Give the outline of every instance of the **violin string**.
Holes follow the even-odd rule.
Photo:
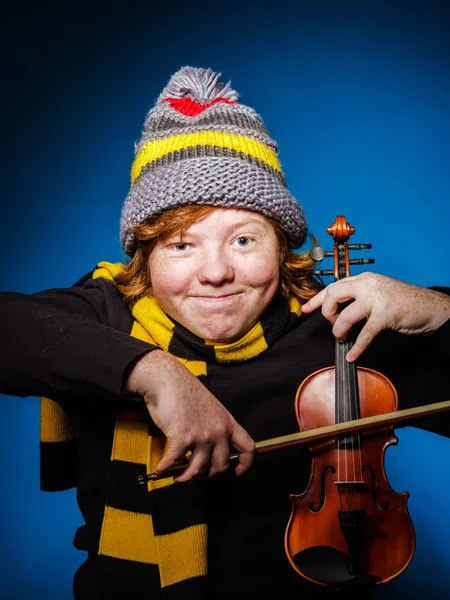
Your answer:
[[[351,416],[352,402],[353,402],[351,384],[350,372],[349,363],[345,361],[346,384],[347,394],[348,394],[346,408],[347,413],[346,416],[346,421],[350,420]],[[352,472],[351,475],[351,480],[355,482],[354,463],[354,437],[353,434],[350,438],[350,457],[351,461],[350,464]],[[354,509],[355,499],[355,490],[353,484],[350,489],[351,497],[351,505],[349,505],[349,509]],[[348,343],[344,343],[345,348],[343,354],[347,351]]]
[[[341,359],[343,364],[344,384],[345,405],[344,406],[344,419],[347,420],[349,419],[349,399],[348,376],[347,367],[345,363],[344,350],[345,344],[341,344]],[[345,478],[347,494],[347,510],[350,506],[349,492],[351,492],[348,485],[349,478],[348,451],[348,443],[349,439],[347,435],[345,442],[345,447],[344,451],[345,457]],[[350,435],[350,440],[351,444],[353,439]]]
[[[338,350],[340,369],[340,388],[341,392],[340,396],[341,400],[341,404],[339,407],[339,414],[343,416],[343,420],[349,420],[349,390],[348,381],[347,362],[345,359],[345,349],[346,343],[342,343],[338,342]],[[344,469],[345,508],[348,510],[350,506],[351,494],[349,499],[349,488],[348,484],[349,478],[349,456],[348,445],[349,437],[346,436],[342,444],[342,452],[339,452],[339,458],[342,454],[344,459],[343,471]],[[353,442],[353,438],[351,438],[351,443]]]
[[[347,404],[347,410],[346,421],[351,420],[352,416],[352,405],[356,402],[354,384],[351,376],[353,372],[350,363],[346,361],[345,357],[350,348],[350,343],[346,341],[343,353],[345,364],[347,384],[346,386],[348,395]],[[355,436],[350,436],[351,442],[351,456],[352,482],[356,481],[355,462]],[[355,485],[351,485],[351,508],[356,509],[356,494]]]
[[[345,349],[348,345],[347,342],[340,342],[336,340],[336,348],[337,366],[339,366],[339,373],[338,377],[339,383],[339,396],[338,400],[339,404],[338,409],[339,420],[349,421],[349,407],[348,364],[345,357]],[[349,510],[349,466],[348,462],[349,446],[349,436],[344,436],[342,443],[338,439],[338,471],[341,472],[341,460],[343,454],[343,460],[345,499],[345,509]],[[348,275],[346,265],[346,261],[345,257],[347,245],[337,244],[337,256],[338,260],[337,279],[343,279]],[[338,309],[339,313],[345,305],[339,305]],[[353,446],[353,437],[351,436],[350,446]],[[341,507],[342,509],[342,495],[340,495]],[[339,473],[338,481],[342,481]],[[342,485],[340,485],[338,490],[342,490]]]
[[[352,385],[354,406],[354,410],[351,418],[359,419],[361,417],[358,388],[358,377],[356,365],[353,363],[347,363],[351,371]],[[361,434],[356,434],[357,444],[357,459],[354,464],[354,482],[358,481],[362,484],[363,483],[362,460],[362,443]],[[355,498],[359,498],[359,505],[354,508],[362,509],[362,498],[361,493],[357,495],[355,491]],[[348,351],[354,343],[350,342]],[[358,476],[355,474],[358,470]]]
[[[336,379],[335,400],[337,407],[336,415],[338,418],[334,420],[339,420],[339,415],[341,414],[342,393],[341,376],[342,371],[341,368],[341,351],[339,342],[336,340],[335,344],[336,348]],[[343,448],[343,444],[341,448],[341,438],[337,437],[338,463],[338,474],[337,478],[338,484],[338,492],[341,510],[343,510],[342,488],[340,484],[341,480],[341,463]]]
[[[362,434],[358,434],[358,460],[359,480],[362,485],[364,480],[363,476],[362,461],[362,447],[363,441],[361,435]],[[356,408],[356,418],[361,419],[360,403],[358,387],[358,380],[357,369],[355,365],[353,371],[355,390],[357,393],[355,394],[357,403]],[[362,509],[363,503],[362,496],[360,493],[359,497],[360,501],[360,505],[358,508]]]

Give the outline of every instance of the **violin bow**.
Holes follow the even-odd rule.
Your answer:
[[[429,416],[450,410],[450,400],[418,407],[400,410],[353,420],[285,435],[255,442],[255,455],[262,455],[271,452],[304,445],[310,445],[328,441],[334,438],[362,432],[370,431],[404,423],[420,417]],[[160,474],[152,473],[138,476],[138,482],[144,484],[148,482],[162,479],[180,474],[186,467],[188,463],[188,459],[177,464]],[[230,465],[239,463],[239,453],[230,455]]]

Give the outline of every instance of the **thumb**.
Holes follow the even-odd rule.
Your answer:
[[[230,438],[230,444],[238,451],[239,463],[234,471],[238,477],[250,468],[253,462],[254,456],[255,442],[247,432],[246,430],[236,423],[236,427],[234,429]]]

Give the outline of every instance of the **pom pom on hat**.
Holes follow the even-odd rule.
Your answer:
[[[126,254],[132,255],[135,248],[133,228],[170,208],[191,204],[238,208],[256,211],[279,222],[285,230],[291,247],[299,247],[304,242],[307,226],[302,208],[286,187],[283,173],[278,158],[277,143],[271,138],[260,117],[252,108],[237,102],[238,95],[229,82],[224,86],[220,80],[221,74],[208,69],[186,66],[173,75],[146,118],[142,135],[135,148],[135,157],[131,172],[131,186],[122,211],[121,222],[121,241]]]
[[[205,103],[218,98],[224,98],[231,101],[237,101],[238,97],[237,92],[230,87],[230,81],[224,86],[220,81],[221,73],[216,73],[209,69],[202,69],[186,66],[175,73],[158,98],[158,102],[171,98],[190,98],[198,102]]]

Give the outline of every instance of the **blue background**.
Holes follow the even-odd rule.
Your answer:
[[[45,2],[3,9],[3,69],[1,158],[3,194],[0,222],[1,288],[27,292],[71,284],[100,260],[119,261],[122,257],[118,236],[119,211],[128,189],[134,142],[139,138],[144,117],[173,72],[185,64],[210,67],[231,80],[242,101],[259,111],[281,150],[280,157],[290,190],[304,207],[312,231],[327,246],[325,228],[341,213],[358,229],[353,241],[373,244],[377,271],[419,285],[448,284],[448,233],[450,185],[449,161],[450,147],[450,3],[430,0],[378,2],[317,1],[292,3],[243,0],[218,3],[94,2],[68,2]],[[38,491],[38,400],[1,397],[0,429],[1,476],[0,521],[3,559],[0,564],[0,598],[70,599],[72,573],[84,557],[70,547],[74,530],[82,521],[75,505],[75,493],[43,494]],[[400,445],[387,451],[388,478],[396,491],[410,491],[409,508],[416,528],[417,550],[410,567],[399,579],[378,589],[377,597],[388,600],[402,594],[430,600],[450,596],[449,440],[409,427],[399,431]]]

